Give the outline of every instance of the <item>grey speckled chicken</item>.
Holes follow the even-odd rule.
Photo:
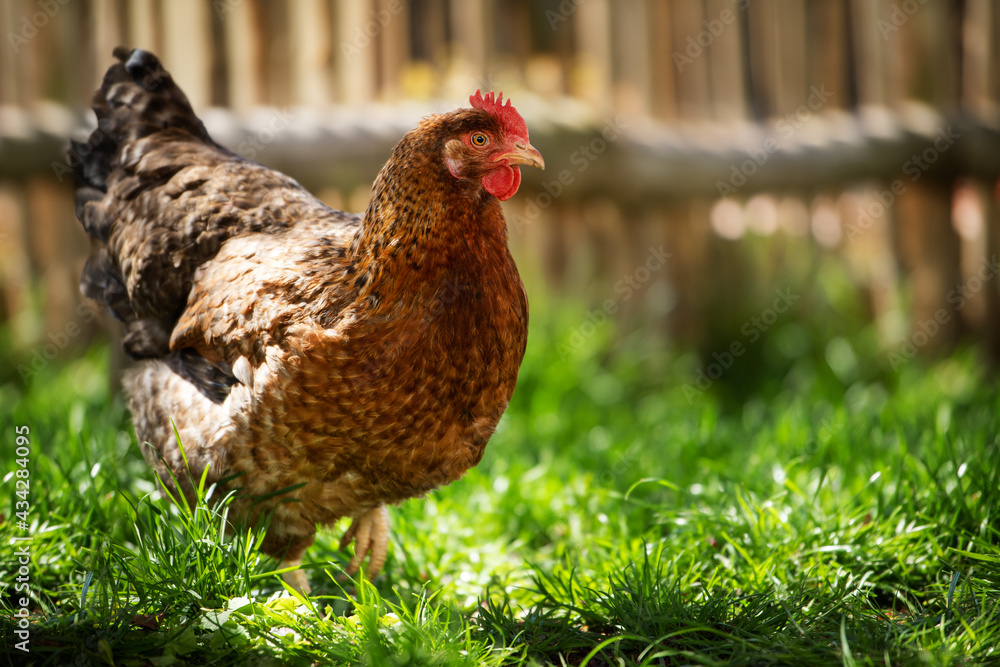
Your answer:
[[[193,502],[194,483],[207,468],[208,479],[239,490],[229,513],[254,523],[274,509],[262,550],[290,567],[299,563],[318,526],[354,518],[341,546],[356,540],[351,573],[368,557],[367,573],[374,577],[385,561],[389,532],[387,507],[453,481],[478,462],[513,392],[526,341],[528,312],[525,292],[507,246],[507,230],[499,201],[513,196],[520,183],[519,165],[543,166],[542,156],[529,144],[526,124],[514,108],[492,94],[471,96],[472,107],[426,118],[400,141],[374,183],[371,204],[362,216],[329,209],[290,178],[238,156],[213,142],[176,84],[151,53],[120,48],[93,102],[99,124],[87,143],[70,148],[77,157],[77,215],[89,234],[103,242],[83,271],[83,294],[106,305],[124,325],[124,349],[136,362],[123,378],[137,434],[149,463],[170,488],[172,471],[187,502]],[[285,575],[301,591],[310,588],[301,569]],[[186,470],[170,421],[176,423],[190,468]]]

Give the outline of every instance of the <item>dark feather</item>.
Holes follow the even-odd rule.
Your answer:
[[[228,397],[231,389],[237,382],[229,365],[223,363],[218,365],[211,363],[196,351],[190,348],[186,348],[177,352],[171,353],[166,360],[170,368],[176,373],[191,383],[196,389],[215,403],[220,405]]]

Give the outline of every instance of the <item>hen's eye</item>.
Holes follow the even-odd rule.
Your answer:
[[[488,139],[486,135],[480,132],[476,132],[471,135],[471,141],[474,146],[479,147],[483,147],[487,145]]]

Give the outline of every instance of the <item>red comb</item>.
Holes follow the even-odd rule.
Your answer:
[[[511,104],[509,99],[503,105],[503,94],[495,95],[492,91],[483,97],[479,89],[477,92],[469,98],[472,106],[492,114],[500,121],[506,133],[527,139],[528,133],[526,125],[522,117]]]

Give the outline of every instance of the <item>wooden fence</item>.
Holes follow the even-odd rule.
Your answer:
[[[1000,281],[981,274],[997,252],[999,224],[994,186],[1000,176],[1000,7],[989,0],[544,0],[283,0],[13,0],[0,4],[0,302],[18,345],[33,346],[72,324],[91,332],[89,311],[80,311],[75,281],[90,244],[76,225],[63,153],[68,137],[93,123],[85,107],[118,43],[158,52],[216,137],[242,154],[288,172],[333,205],[361,211],[371,182],[391,147],[422,114],[461,105],[476,88],[503,89],[515,100],[550,168],[542,173],[526,170],[522,192],[508,204],[513,245],[533,273],[599,304],[662,243],[671,259],[623,309],[663,320],[675,337],[711,348],[718,318],[753,313],[783,277],[746,248],[758,237],[799,239],[797,247],[841,257],[889,346],[913,341],[923,322],[945,319],[921,350],[947,350],[966,332],[978,335],[992,358],[1000,358]],[[912,325],[901,328],[894,313],[904,313]]]

